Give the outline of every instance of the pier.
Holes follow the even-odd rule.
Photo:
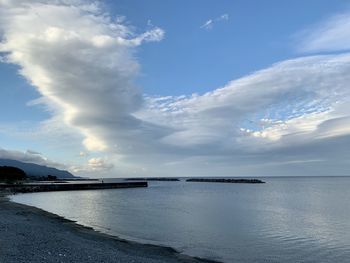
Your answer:
[[[62,191],[85,190],[96,190],[109,189],[128,188],[147,187],[149,183],[145,182],[120,182],[116,183],[58,183],[45,183],[39,184],[41,183],[33,184],[35,183],[25,184],[0,184],[0,190],[3,189],[10,190],[11,192],[20,193],[41,192],[58,191]]]

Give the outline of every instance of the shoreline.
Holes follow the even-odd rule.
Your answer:
[[[212,263],[220,263],[218,261],[189,256],[181,253],[170,247],[148,244],[144,244],[133,241],[126,240],[118,237],[99,232],[91,227],[84,226],[76,223],[76,222],[46,211],[39,208],[13,202],[8,197],[11,193],[0,192],[0,233],[0,262],[5,262],[9,263],[16,262],[141,262],[178,262],[199,263],[203,262]]]

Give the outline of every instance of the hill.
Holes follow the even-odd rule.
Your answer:
[[[32,176],[39,177],[43,176],[45,177],[49,175],[55,176],[58,178],[68,179],[71,178],[76,178],[74,175],[67,171],[45,166],[32,163],[26,163],[15,160],[5,159],[0,159],[0,166],[9,166],[16,167],[23,170],[27,175],[28,176]]]

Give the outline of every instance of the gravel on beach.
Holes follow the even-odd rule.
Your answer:
[[[7,198],[0,196],[0,263],[59,262],[76,263],[91,262],[121,262],[125,263],[130,262],[136,263],[183,262],[196,263],[209,261],[193,258],[176,253],[173,249],[168,248],[123,241],[113,237],[103,234],[97,232],[92,229],[78,225],[71,221],[36,208],[10,202]]]

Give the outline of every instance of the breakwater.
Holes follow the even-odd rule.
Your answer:
[[[129,181],[180,181],[180,179],[176,178],[157,177],[150,177],[146,178],[127,178],[124,180]]]
[[[191,179],[187,179],[186,182],[203,182],[222,183],[243,183],[254,184],[265,183],[264,181],[257,179],[235,179],[217,178],[189,178]]]
[[[77,184],[73,183],[62,183],[58,184],[54,183],[40,184],[0,184],[0,189],[5,189],[17,193],[39,192],[60,191],[85,190],[94,190],[109,189],[126,188],[147,187],[149,183],[145,182],[120,182],[118,183],[81,183]]]

